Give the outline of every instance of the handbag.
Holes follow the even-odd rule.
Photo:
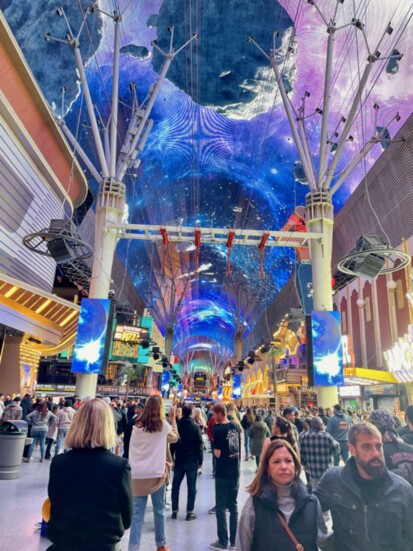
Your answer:
[[[277,511],[277,515],[281,523],[281,524],[294,544],[297,551],[304,551],[304,548],[298,541],[289,527],[283,516],[278,512]]]

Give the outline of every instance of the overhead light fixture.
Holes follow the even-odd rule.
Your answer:
[[[59,327],[64,327],[78,312],[77,310],[73,310],[59,325]]]
[[[7,298],[10,298],[19,288],[18,286],[14,286],[10,288],[4,296]]]
[[[52,302],[51,299],[48,299],[44,301],[35,311],[36,314],[39,314]]]

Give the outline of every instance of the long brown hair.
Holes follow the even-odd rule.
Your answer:
[[[288,441],[279,439],[271,442],[267,447],[258,467],[258,471],[252,483],[247,488],[247,492],[252,496],[259,496],[263,489],[264,482],[270,479],[268,475],[268,468],[269,462],[272,456],[277,449],[284,448],[290,453],[294,462],[295,470],[294,478],[292,484],[292,496],[295,498],[297,494],[300,483],[299,479],[301,471],[301,464],[298,456]],[[276,487],[273,483],[272,488],[276,494]]]
[[[141,414],[137,417],[136,424],[137,428],[143,428],[144,431],[152,433],[155,432],[161,432],[165,418],[165,414],[162,399],[159,395],[153,395],[147,400],[144,408]]]

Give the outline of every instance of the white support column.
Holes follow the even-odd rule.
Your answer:
[[[312,239],[309,244],[312,267],[313,287],[313,305],[314,310],[322,310],[331,311],[333,307],[332,288],[331,283],[332,275],[331,271],[333,228],[333,207],[330,193],[321,191],[319,192],[310,192],[306,197],[306,224],[308,231],[320,233],[324,236],[318,240]],[[338,392],[337,387],[318,387],[317,390],[319,406],[328,407],[338,402]]]
[[[234,358],[236,363],[237,363],[242,360],[243,342],[243,337],[242,332],[238,331],[236,331],[234,338]]]
[[[102,181],[97,201],[96,214],[94,257],[90,289],[89,298],[107,298],[110,289],[112,268],[115,251],[119,235],[119,230],[111,228],[105,228],[105,223],[108,221],[115,223],[119,223],[123,216],[125,200],[125,184],[109,178]],[[94,397],[96,393],[97,374],[87,374],[77,373],[76,392],[81,399],[87,396]]]

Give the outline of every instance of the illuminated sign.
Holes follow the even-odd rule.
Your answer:
[[[317,386],[333,386],[344,384],[343,365],[343,355],[341,329],[340,312],[334,311],[313,311],[311,323],[314,372],[314,384]]]
[[[353,350],[352,337],[349,335],[342,335],[341,339],[342,343],[343,358],[343,362],[344,366],[354,366],[355,364],[355,358]]]
[[[388,350],[384,352],[384,357],[389,370],[396,377],[399,382],[409,382],[413,381],[413,325],[409,325],[409,332],[404,337],[400,337],[398,341]]]
[[[137,360],[138,356],[138,348],[139,346],[136,342],[135,344],[126,342],[118,341],[114,341],[112,349],[112,357],[117,357],[125,359],[130,359]]]
[[[149,337],[147,328],[132,326],[117,324],[115,330],[113,338],[114,341],[119,341],[129,343],[138,343],[145,339],[148,339]]]
[[[97,374],[101,372],[105,344],[108,325],[110,306],[110,299],[94,299],[84,298],[82,301],[75,347],[74,350],[71,371],[80,373]]]
[[[339,393],[340,397],[361,397],[361,387],[358,385],[351,385],[347,386],[343,386],[339,387]]]

